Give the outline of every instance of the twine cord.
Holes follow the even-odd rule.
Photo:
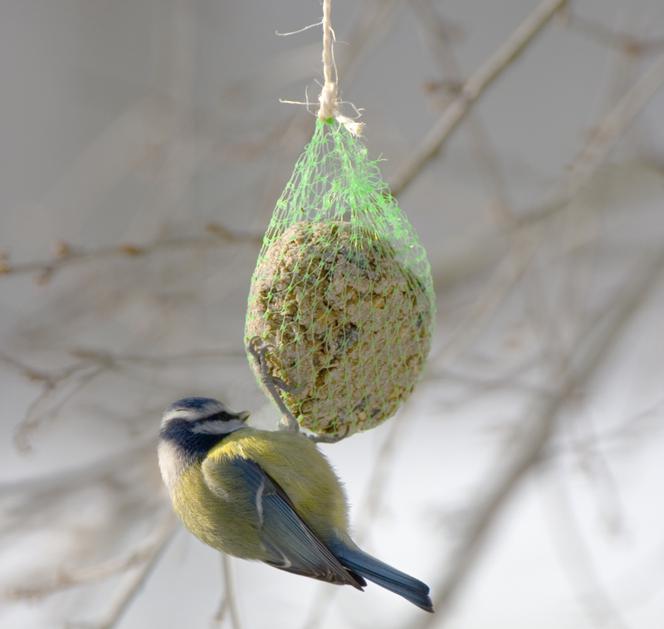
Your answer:
[[[320,106],[318,114],[319,118],[325,120],[336,117],[338,96],[337,91],[337,85],[333,53],[333,33],[331,23],[331,0],[323,0],[323,16],[322,20],[323,40],[322,60],[323,68],[324,84],[319,98]]]
[[[335,37],[331,22],[331,8],[332,0],[323,0],[323,16],[322,20],[323,40],[322,58],[324,83],[319,98],[320,107],[318,113],[318,118],[324,120],[336,119],[342,125],[354,136],[360,135],[363,124],[341,114],[338,109],[340,102],[338,96],[338,76],[333,49]]]

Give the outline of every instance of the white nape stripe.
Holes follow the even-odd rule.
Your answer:
[[[259,523],[262,527],[263,523],[263,506],[262,502],[265,485],[265,478],[263,478],[259,487],[256,493],[255,502],[257,513],[258,513]]]
[[[245,422],[235,419],[231,420],[212,420],[195,425],[191,428],[193,433],[202,434],[228,434],[246,426]]]
[[[226,408],[221,402],[215,401],[211,401],[200,408],[193,409],[182,408],[178,408],[168,411],[163,415],[162,422],[162,426],[174,419],[183,419],[189,421],[199,420],[205,417],[221,412],[227,412]]]

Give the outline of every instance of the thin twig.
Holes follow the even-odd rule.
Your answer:
[[[4,352],[0,351],[0,361],[8,366],[29,380],[34,381],[46,381],[50,379],[50,376],[41,371],[35,370],[16,358]]]
[[[498,154],[484,125],[476,111],[468,114],[465,126],[472,143],[471,147],[482,181],[487,181],[493,196],[492,207],[500,224],[510,225],[515,221],[505,179],[502,170]],[[463,85],[460,65],[450,42],[449,27],[436,10],[431,0],[410,0],[410,5],[423,30],[428,37],[434,58],[434,62],[440,63],[446,75],[445,81],[459,86]]]
[[[519,219],[520,227],[527,228],[551,217],[564,210],[593,177],[599,168],[605,161],[620,139],[655,95],[664,85],[664,55],[660,55],[616,104],[599,122],[569,168],[569,175],[562,187],[562,191],[556,199],[533,209]]]
[[[664,429],[664,398],[643,410],[625,419],[617,426],[596,435],[592,439],[588,438],[578,440],[574,445],[574,449],[570,454],[570,449],[562,446],[549,448],[545,454],[546,458],[553,458],[567,456],[571,454],[575,456],[593,454],[600,446],[611,447],[617,447],[652,434]]]
[[[565,26],[581,33],[593,41],[604,46],[616,49],[626,54],[634,56],[641,56],[661,51],[664,47],[664,37],[649,38],[637,36],[628,32],[612,29],[599,22],[590,19],[570,11],[563,13]]]
[[[571,174],[568,184],[568,196],[572,197],[592,175],[614,147],[617,141],[625,132],[645,107],[664,84],[664,55],[660,55],[627,92],[594,128],[586,144],[574,161],[571,167]]]
[[[102,483],[116,471],[127,468],[133,464],[136,460],[154,456],[156,445],[156,439],[151,435],[149,439],[129,448],[94,461],[88,464],[31,478],[4,482],[0,483],[0,497],[13,494],[19,494],[27,497],[33,494],[53,496],[67,490],[74,490],[95,483]]]
[[[44,387],[42,391],[30,404],[24,416],[15,428],[14,439],[16,446],[20,451],[27,452],[31,450],[31,435],[46,422],[55,418],[58,413],[79,393],[107,370],[108,366],[92,366],[88,363],[82,363],[66,369],[52,379],[44,380]],[[61,396],[46,410],[42,411],[41,408],[49,403],[57,395]]]
[[[114,602],[106,618],[98,625],[98,629],[112,629],[118,625],[131,604],[141,591],[176,533],[177,529],[175,520],[170,514],[168,520],[157,538],[144,564],[131,578],[119,596]]]
[[[239,232],[214,223],[207,226],[207,231],[217,238],[210,238],[206,234],[168,238],[159,238],[144,244],[124,243],[91,249],[80,249],[65,243],[58,243],[57,254],[52,258],[19,263],[12,263],[6,252],[0,252],[0,276],[36,274],[38,283],[47,283],[61,270],[81,264],[115,258],[142,259],[156,253],[177,250],[220,246],[225,243],[232,244],[245,244],[260,246],[262,239],[262,235],[249,232]],[[357,22],[349,40],[353,43],[349,47],[350,53],[343,57],[343,70],[350,73],[360,54],[372,39],[373,31],[378,27],[388,23],[397,3],[393,0],[383,0],[375,4],[375,11],[365,13]],[[278,125],[275,133],[282,137],[288,137],[298,118],[294,117],[289,121]],[[95,159],[85,159],[83,163],[92,163]],[[274,139],[271,134],[268,138],[270,142]]]
[[[219,607],[213,619],[215,623],[221,625],[227,613],[230,615],[232,629],[242,629],[234,588],[233,574],[232,576],[230,557],[223,552],[221,555],[222,566],[223,584],[224,589]]]
[[[372,469],[366,486],[367,488],[364,499],[361,501],[362,509],[355,521],[357,533],[356,538],[359,543],[365,544],[369,536],[369,527],[376,519],[381,510],[382,504],[388,488],[390,477],[391,463],[397,451],[397,447],[404,428],[409,425],[407,417],[410,405],[406,403],[400,410],[397,416],[392,419],[389,431],[382,443],[374,459]]]
[[[555,504],[551,505],[551,514],[547,519],[553,539],[558,542],[560,549],[559,554],[564,567],[568,571],[572,589],[586,613],[590,622],[600,629],[611,627],[615,629],[627,629],[628,625],[621,610],[613,601],[596,566],[591,553],[583,537],[568,494],[559,473],[551,475],[550,482],[556,484]]]
[[[505,69],[507,69],[558,11],[566,5],[566,0],[545,0],[517,28],[503,44],[464,84],[459,95],[453,100],[413,154],[407,161],[395,177],[391,185],[392,195],[398,196],[405,191],[428,162],[438,154],[446,141],[485,91]]]
[[[529,359],[502,374],[497,374],[489,378],[475,376],[463,373],[458,370],[441,366],[428,369],[425,376],[425,380],[439,380],[460,385],[464,388],[464,392],[456,399],[445,399],[445,408],[448,409],[467,404],[471,399],[476,399],[479,394],[485,394],[502,390],[517,391],[529,396],[536,395],[542,397],[552,394],[547,388],[526,382],[521,376],[530,371],[540,362],[540,356]]]
[[[556,198],[519,215],[516,220],[516,228],[524,230],[530,229],[558,214],[566,208],[584,186],[591,180],[623,135],[664,83],[664,55],[660,55],[634,84],[606,115],[596,124],[594,132],[579,152],[572,164],[569,175],[560,188],[560,192]],[[497,245],[495,233],[476,239],[455,258],[434,269],[434,284],[438,290],[460,282],[469,275],[478,273],[495,264],[497,258],[504,254],[504,247]]]
[[[520,427],[522,434],[508,456],[501,452],[500,459],[508,461],[507,465],[494,475],[489,475],[490,486],[474,510],[471,518],[466,527],[465,536],[455,551],[453,557],[445,562],[449,567],[446,577],[434,589],[434,603],[438,613],[433,619],[427,618],[417,625],[418,629],[429,627],[450,612],[453,602],[480,554],[493,523],[525,476],[541,459],[542,454],[555,428],[558,418],[576,391],[587,386],[605,359],[621,338],[633,315],[651,292],[656,282],[660,280],[664,267],[664,252],[654,260],[648,263],[642,272],[632,278],[624,291],[622,299],[617,297],[615,309],[607,314],[608,322],[604,325],[594,325],[582,339],[587,343],[581,344],[561,377],[557,395],[546,400],[536,417],[528,417]]]
[[[145,366],[161,367],[165,364],[171,364],[175,362],[183,362],[209,359],[232,358],[240,358],[245,356],[247,352],[239,347],[233,348],[227,348],[193,350],[179,353],[147,354],[118,353],[105,350],[82,348],[71,350],[70,354],[74,357],[104,364],[120,365],[124,363]]]
[[[165,364],[172,364],[176,362],[207,359],[234,358],[243,358],[246,354],[241,349],[194,350],[177,354],[147,355],[114,353],[105,350],[75,349],[69,352],[72,357],[79,359],[79,362],[67,367],[49,372],[37,370],[0,351],[0,361],[10,366],[32,381],[41,383],[42,390],[37,397],[32,400],[23,417],[16,426],[14,439],[19,450],[26,452],[31,449],[31,437],[45,422],[54,418],[72,399],[97,378],[109,371],[121,371],[131,365],[137,365],[143,367],[161,367]]]
[[[379,512],[382,505],[385,493],[388,487],[390,464],[395,454],[401,429],[405,423],[402,418],[407,413],[407,402],[398,415],[391,420],[389,431],[382,443],[373,461],[364,499],[360,501],[362,507],[359,515],[355,520],[357,534],[353,537],[361,545],[365,543],[368,537],[369,526]],[[311,602],[308,613],[302,625],[302,629],[316,629],[323,624],[330,611],[338,590],[331,590],[326,586],[321,586],[317,594]]]
[[[3,593],[3,597],[13,599],[33,599],[42,598],[64,590],[104,580],[119,573],[126,572],[143,565],[152,559],[156,549],[162,542],[164,531],[159,531],[155,539],[144,543],[127,554],[120,557],[114,557],[106,561],[90,566],[70,569],[62,568],[51,581],[16,587]],[[168,516],[168,526],[162,528],[170,531],[172,527],[172,517]]]
[[[247,244],[259,246],[263,236],[247,232],[237,232],[218,224],[211,224],[206,227],[207,233],[193,236],[182,236],[167,238],[159,238],[139,245],[127,243],[86,250],[75,248],[65,243],[59,243],[57,255],[50,259],[13,264],[8,258],[0,269],[0,276],[28,274],[37,274],[39,283],[45,283],[54,277],[56,272],[68,267],[96,261],[118,258],[132,259],[143,258],[165,251],[214,247],[230,244]]]

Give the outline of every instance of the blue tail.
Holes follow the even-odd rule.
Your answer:
[[[432,602],[429,596],[429,587],[424,583],[382,562],[359,549],[350,547],[342,543],[338,543],[331,546],[331,550],[344,566],[365,578],[401,596],[422,609],[429,612],[434,612]]]

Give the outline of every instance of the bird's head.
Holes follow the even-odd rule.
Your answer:
[[[206,451],[226,435],[245,426],[245,422],[249,415],[247,411],[235,412],[231,411],[221,402],[215,399],[198,397],[190,397],[179,400],[171,405],[165,412],[161,421],[160,438],[186,450]]]

